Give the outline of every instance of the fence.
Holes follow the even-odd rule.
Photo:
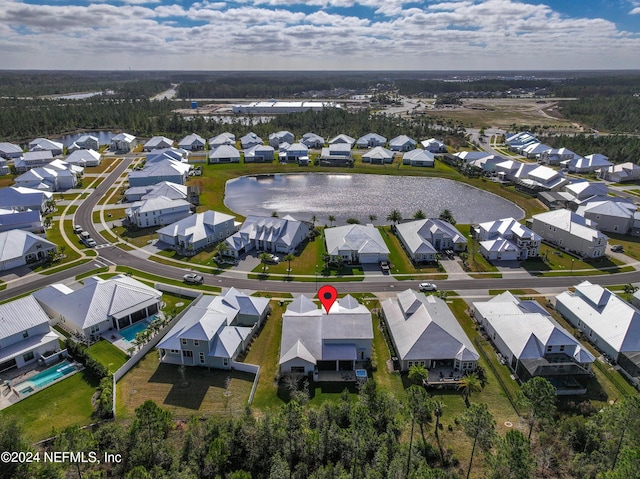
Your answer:
[[[259,379],[260,375],[260,366],[246,363],[242,363],[231,361],[231,365],[232,369],[244,372],[247,372],[255,374],[254,380],[247,405],[251,405],[253,400]]]
[[[153,348],[154,348],[165,335],[186,313],[190,308],[186,308],[177,315],[164,327],[145,344],[122,366],[113,374],[113,417],[116,418],[116,385],[119,380]],[[174,287],[160,284],[156,284],[155,287],[162,291],[161,287],[176,288]],[[197,292],[196,300],[200,298],[204,294]]]
[[[154,288],[163,292],[184,296],[192,298],[198,298],[203,293],[194,290],[177,286],[170,285],[162,283],[155,283]]]

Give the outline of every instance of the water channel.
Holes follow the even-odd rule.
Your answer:
[[[436,217],[445,209],[449,209],[458,223],[467,224],[496,220],[507,217],[524,218],[524,211],[515,204],[496,195],[460,182],[442,178],[355,174],[296,173],[239,177],[227,182],[225,192],[225,205],[234,212],[241,215],[270,215],[275,211],[281,217],[288,215],[300,220],[309,220],[315,215],[319,224],[329,224],[328,216],[335,216],[337,225],[344,224],[348,218],[355,218],[364,223],[369,222],[369,215],[376,215],[379,223],[385,223],[386,217],[393,209],[399,210],[404,218],[410,219],[417,210],[421,210],[429,217]]]

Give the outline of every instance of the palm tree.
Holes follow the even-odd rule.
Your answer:
[[[378,219],[377,215],[373,214],[370,214],[368,218],[369,218],[370,222],[373,224]]]
[[[315,229],[315,224],[317,220],[317,216],[316,215],[312,215],[311,219],[314,227]]]
[[[275,217],[277,218],[279,216],[277,211],[273,211],[272,210],[271,217]]]
[[[266,274],[267,267],[267,263],[271,260],[271,256],[268,252],[264,252],[259,255],[259,258],[262,265],[262,270],[263,268],[262,274]]]
[[[390,221],[395,225],[401,221],[402,221],[402,216],[400,212],[396,209],[395,209],[390,212],[390,213],[386,218],[387,221]]]
[[[443,410],[445,406],[443,402],[439,399],[434,398],[431,400],[432,404],[433,412],[436,418],[435,425],[435,435],[441,457],[441,461],[444,466],[445,457],[443,448],[441,444],[439,435],[440,419],[443,414]]]
[[[423,210],[419,209],[414,213],[413,218],[414,219],[418,220],[422,219],[426,219],[426,215]]]
[[[295,257],[292,253],[288,253],[288,254],[284,256],[283,260],[288,262],[288,269],[287,271],[289,278],[291,274],[291,261],[296,258]]]
[[[464,267],[467,267],[467,263],[469,255],[466,251],[462,251],[459,255],[461,260]]]
[[[624,287],[624,292],[627,296],[627,300],[631,302],[631,298],[635,292],[637,292],[639,288],[631,283],[627,283]]]
[[[410,367],[408,375],[409,380],[418,385],[423,384],[428,378],[428,370],[424,366],[420,365],[414,365]]]
[[[462,377],[459,381],[458,388],[463,396],[467,408],[470,406],[469,399],[473,392],[480,392],[482,389],[482,384],[477,374],[473,373]]]
[[[330,223],[332,227],[334,225],[332,224],[336,221],[336,217],[334,215],[330,215],[329,214],[328,219]]]
[[[439,219],[446,221],[453,225],[457,224],[450,210],[446,209],[445,209],[439,214]]]

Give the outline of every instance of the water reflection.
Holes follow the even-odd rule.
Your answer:
[[[398,209],[404,218],[411,218],[417,210],[423,210],[428,217],[436,217],[445,209],[449,209],[459,223],[475,223],[494,220],[506,217],[523,218],[523,210],[511,202],[495,195],[463,183],[441,178],[352,174],[331,174],[306,173],[302,174],[278,174],[259,177],[240,177],[226,183],[225,204],[233,211],[244,216],[252,214],[269,216],[274,210],[281,216],[289,214],[301,220],[308,220],[315,215],[320,224],[329,223],[328,216],[335,216],[337,225],[343,223],[349,218],[355,218],[363,222],[369,222],[369,215],[377,215],[379,223],[383,222],[391,210]]]

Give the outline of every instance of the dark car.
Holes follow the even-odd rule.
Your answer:
[[[624,250],[623,246],[621,245],[614,245],[611,247],[611,251],[614,252],[623,252]]]

